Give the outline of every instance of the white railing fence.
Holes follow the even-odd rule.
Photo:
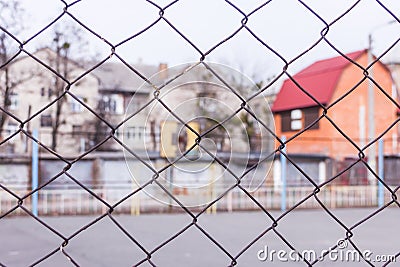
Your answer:
[[[106,212],[108,207],[103,203],[86,191],[82,189],[59,189],[43,189],[39,191],[38,209],[39,215],[73,215],[98,214]],[[320,191],[317,195],[318,199],[322,202],[329,208],[337,208],[366,207],[377,206],[377,186],[329,186]],[[118,213],[132,214],[137,215],[141,213],[179,211],[179,208],[172,208],[169,205],[156,200],[144,193],[141,192],[131,197],[125,201],[114,211]],[[256,210],[257,208],[253,201],[237,188],[235,188],[209,208],[208,212],[250,210]],[[312,193],[314,188],[310,187],[288,187],[286,193],[286,204],[288,209],[294,206],[307,196],[312,195],[304,202],[298,206],[299,209],[304,208],[321,208]],[[136,189],[129,185],[119,185],[111,187],[92,189],[92,192],[111,205],[114,204]],[[267,209],[280,209],[281,205],[281,192],[275,188],[271,187],[263,187],[250,194],[255,198]],[[12,196],[3,190],[0,194],[0,212],[2,215],[18,205],[17,200]],[[182,201],[194,198],[205,197],[210,199],[224,191],[224,188],[217,188],[213,187],[207,191],[208,196],[203,194],[202,196],[186,192],[178,193],[177,197]],[[29,192],[26,189],[15,187],[12,191],[21,197]],[[29,197],[23,203],[26,208],[31,209],[31,201]],[[17,209],[11,214],[16,215],[22,215],[25,213],[21,209]],[[385,202],[390,201],[391,195],[385,194]]]

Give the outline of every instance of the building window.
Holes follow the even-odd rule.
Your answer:
[[[50,115],[43,115],[45,114],[41,115],[40,121],[41,127],[52,127],[52,116]]]
[[[138,127],[138,139],[142,139],[144,135],[144,129],[146,128],[142,127]]]
[[[101,101],[100,106],[103,111],[108,113],[120,115],[124,113],[124,99],[122,95],[116,94],[111,94],[113,95],[109,95],[103,96],[103,97]]]
[[[74,113],[78,113],[83,112],[84,108],[84,107],[81,103],[76,100],[77,99],[72,98],[71,101],[71,111]],[[78,96],[79,101],[84,102],[84,99],[83,98]]]
[[[18,108],[19,101],[18,100],[18,94],[14,93],[11,93],[9,96],[9,105],[10,103],[9,108],[11,110],[17,110]]]
[[[53,94],[53,90],[50,88],[48,88],[48,98],[50,99],[51,98]]]
[[[135,139],[136,135],[136,127],[127,127],[127,131],[126,133],[127,139]]]
[[[286,112],[286,111],[281,113],[281,131],[284,132],[291,131],[290,122],[291,124],[290,113],[291,112]]]
[[[294,130],[298,130],[302,128],[302,111],[298,109],[291,111],[291,129]]]
[[[297,110],[288,111],[281,113],[281,126],[282,132],[293,131],[301,129],[303,127],[303,123],[302,121],[303,115],[301,110],[299,109],[295,109]]]
[[[115,99],[111,98],[110,97],[109,104],[109,109],[112,113],[116,113],[117,105],[117,103]]]
[[[319,107],[313,107],[305,109],[304,110],[304,121],[305,127],[307,127],[316,121],[319,117]],[[317,123],[313,125],[310,129],[319,129],[319,120]]]
[[[145,127],[136,127],[132,126],[134,127],[128,127],[127,126],[125,135],[128,140],[139,140],[143,139],[144,135]]]

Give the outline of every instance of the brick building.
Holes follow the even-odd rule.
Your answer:
[[[348,60],[341,56],[331,58],[315,62],[293,76],[294,82],[290,79],[285,80],[272,108],[276,126],[276,133],[279,137],[284,135],[289,138],[307,127],[308,129],[288,144],[287,149],[288,153],[298,160],[299,164],[308,165],[310,173],[322,180],[331,174],[331,163],[358,157],[359,150],[349,142],[327,118],[323,117],[323,110],[316,101],[325,107],[329,107],[326,115],[338,128],[361,148],[368,144],[368,118],[369,114],[368,105],[369,98],[368,93],[368,79],[364,79],[363,69],[358,66],[366,68],[368,64],[368,50],[362,50],[345,55],[357,64],[353,64]],[[374,81],[382,88],[380,89],[374,84],[374,108],[375,136],[382,134],[397,118],[397,108],[384,94],[381,90],[396,100],[398,95],[389,70],[383,63],[378,61],[373,66],[373,73]],[[384,150],[385,154],[393,154],[398,152],[398,127],[393,127],[384,135],[385,141]],[[300,87],[310,94],[310,96],[303,92]],[[310,161],[314,164],[305,164]]]

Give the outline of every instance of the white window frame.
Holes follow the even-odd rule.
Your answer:
[[[292,120],[291,123],[291,130],[300,130],[302,127],[302,121],[300,120]]]
[[[118,94],[109,94],[102,97],[102,101],[104,105],[104,111],[115,115],[120,115],[124,114],[124,98],[122,95]]]
[[[117,115],[121,115],[124,114],[124,99],[122,95],[118,94],[115,94],[111,96],[111,101],[113,102],[114,106],[112,112]]]
[[[17,93],[11,93],[9,96],[9,104],[10,102],[9,109],[12,110],[17,110],[19,105],[19,97]]]
[[[303,115],[302,110],[298,109],[296,109],[291,111],[291,126],[290,124],[291,130],[299,130],[303,127],[303,123],[302,121]]]

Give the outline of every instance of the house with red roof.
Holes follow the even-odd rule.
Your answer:
[[[368,92],[369,80],[364,78],[364,70],[368,65],[368,50],[363,50],[346,54],[347,60],[343,55],[318,61],[314,63],[292,76],[293,79],[287,79],[283,84],[272,107],[275,121],[277,136],[284,136],[288,139],[303,130],[307,129],[287,144],[287,153],[299,159],[300,164],[317,159],[319,165],[312,167],[322,181],[330,173],[321,174],[321,170],[327,170],[331,163],[351,158],[358,158],[359,150],[345,138],[343,133],[361,148],[368,144],[368,132],[369,128],[368,121],[369,112],[368,105],[369,97]],[[374,118],[375,122],[374,131],[376,136],[385,132],[398,117],[397,108],[384,93],[397,100],[397,93],[389,69],[382,63],[378,61],[373,66],[373,78],[380,88],[373,84],[374,92]],[[395,154],[398,150],[398,126],[390,129],[384,136],[385,141],[384,148],[385,154]],[[327,108],[326,118],[323,114],[323,107]],[[328,163],[321,167],[321,163]]]

